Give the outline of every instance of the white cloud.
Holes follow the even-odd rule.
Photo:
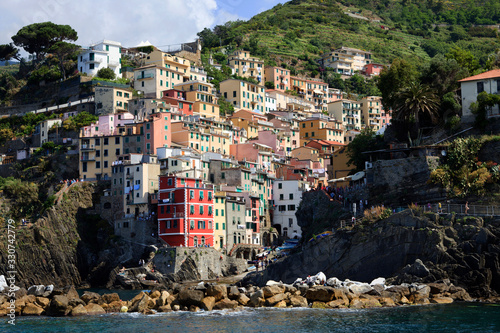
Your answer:
[[[231,20],[238,19],[238,16],[229,12],[224,8],[219,7],[216,0],[151,0],[141,1],[123,0],[119,2],[108,0],[81,0],[77,1],[63,0],[11,0],[0,3],[0,11],[2,15],[0,22],[0,44],[12,42],[10,38],[22,27],[37,22],[51,21],[58,24],[68,24],[78,32],[79,40],[75,43],[85,46],[103,39],[108,39],[121,42],[125,46],[134,46],[142,41],[149,40],[153,45],[160,46],[192,41],[197,37],[196,33],[208,27]]]

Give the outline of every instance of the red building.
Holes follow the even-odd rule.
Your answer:
[[[193,109],[194,101],[186,101],[186,92],[176,89],[169,89],[171,90],[166,90],[162,92],[163,96],[161,98],[172,105],[176,105],[181,113],[186,116],[193,115]]]
[[[385,65],[380,64],[372,63],[370,64],[366,64],[363,69],[363,73],[367,76],[374,76],[379,75],[382,70],[384,66]]]
[[[214,246],[213,213],[213,186],[205,184],[201,179],[179,177],[177,176],[160,176],[159,181],[158,220],[158,234],[169,246],[183,246],[187,247],[202,246]]]

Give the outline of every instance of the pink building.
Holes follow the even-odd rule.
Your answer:
[[[273,82],[275,86],[275,89],[283,92],[290,89],[290,71],[284,68],[271,66],[265,66],[265,82]]]
[[[166,112],[162,113],[155,113],[151,115],[149,119],[145,123],[144,127],[145,141],[145,149],[144,151],[148,154],[156,154],[156,149],[162,147],[171,147],[171,114]]]
[[[363,69],[363,73],[367,76],[374,76],[379,75],[384,66],[385,65],[372,63],[370,64],[366,64]]]
[[[178,109],[183,115],[188,116],[193,115],[193,106],[194,102],[186,100],[186,92],[176,89],[171,89],[162,92],[162,99],[169,103],[178,107]]]
[[[134,123],[134,116],[127,112],[123,113],[103,115],[99,116],[99,120],[95,123],[81,128],[82,136],[84,137],[105,136],[116,135],[120,134],[119,127]]]

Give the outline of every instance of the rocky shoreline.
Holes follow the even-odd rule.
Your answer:
[[[98,315],[107,313],[134,312],[145,314],[175,311],[205,311],[231,309],[240,309],[244,307],[263,307],[286,308],[300,307],[325,309],[348,308],[356,309],[412,305],[445,304],[457,301],[482,301],[472,299],[465,289],[455,286],[448,280],[425,284],[411,284],[387,285],[384,278],[377,278],[369,284],[350,280],[341,281],[336,278],[325,279],[321,272],[305,281],[298,279],[292,284],[270,281],[263,287],[229,285],[203,282],[191,287],[175,283],[171,284],[169,288],[160,288],[147,292],[140,292],[130,301],[122,301],[117,293],[101,294],[86,291],[81,297],[74,287],[58,288],[40,285],[31,287],[27,290],[22,288],[15,292],[15,303],[4,294],[0,295],[0,316],[14,315],[19,316],[69,316]],[[499,302],[500,298],[491,298],[488,302]]]

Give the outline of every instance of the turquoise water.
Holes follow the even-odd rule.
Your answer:
[[[413,332],[500,332],[500,305],[462,304],[418,306],[391,308],[353,310],[347,309],[331,310],[309,309],[247,309],[236,311],[218,311],[193,313],[187,312],[174,312],[147,316],[138,314],[109,314],[100,316],[72,318],[24,317],[17,317],[15,328],[6,324],[6,318],[0,318],[0,331],[17,332],[172,332]]]

